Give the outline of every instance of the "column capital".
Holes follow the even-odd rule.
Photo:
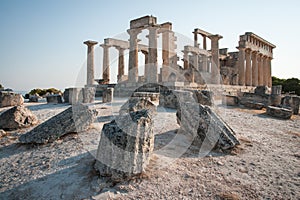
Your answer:
[[[138,34],[142,32],[142,30],[137,28],[135,29],[128,29],[127,31],[131,38],[132,37],[137,37]]]
[[[98,45],[101,46],[103,48],[108,48],[113,47],[111,45],[103,44]]]
[[[245,49],[246,53],[252,53],[252,50],[248,48]]]
[[[212,40],[218,40],[223,38],[224,37],[218,34],[215,35],[209,35],[208,38]]]
[[[88,46],[93,46],[97,44],[98,44],[98,42],[90,40],[86,40],[88,41],[82,42]]]
[[[118,46],[113,46],[119,51],[125,51],[127,48],[122,47]]]

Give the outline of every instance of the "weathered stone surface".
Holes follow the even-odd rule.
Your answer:
[[[248,102],[243,102],[244,107],[252,109],[260,110],[266,106],[262,103],[259,103],[251,101],[246,101]]]
[[[147,110],[139,110],[139,111],[119,116],[114,120],[104,125],[102,131],[97,153],[97,159],[95,165],[95,169],[99,171],[101,176],[109,176],[114,181],[121,181],[130,177],[144,172],[150,160],[154,146],[153,123],[151,113]]]
[[[254,91],[255,94],[259,94],[262,95],[266,94],[267,88],[266,86],[257,86]]]
[[[166,91],[162,91],[159,97],[159,105],[167,108],[171,108],[176,109],[179,105],[176,95],[174,94],[172,90],[164,90]]]
[[[287,96],[283,97],[281,101],[284,108],[291,109],[293,110],[293,114],[297,115],[298,114],[299,114],[300,98],[299,96]]]
[[[213,111],[210,107],[195,103],[191,103],[187,102],[180,105],[180,109],[177,109],[177,119],[181,127],[179,128],[188,134],[191,134],[194,140],[193,142],[195,145],[206,146],[206,148],[214,149],[220,149],[224,150],[233,148],[234,146],[239,144],[239,142],[235,136],[234,132],[224,120]]]
[[[237,106],[239,104],[239,100],[237,96],[228,95],[224,95],[222,98],[222,103],[223,105],[232,106]]]
[[[34,125],[38,123],[38,121],[35,115],[27,108],[22,105],[20,106],[16,106],[8,110],[1,114],[0,119],[0,128],[7,130],[11,130],[28,127]]]
[[[83,97],[83,103],[93,103],[95,101],[95,97],[96,89],[95,87],[86,87],[82,89]]]
[[[114,89],[112,88],[106,88],[105,90],[104,88],[103,95],[102,99],[103,103],[112,102],[113,100],[113,95]]]
[[[273,95],[281,95],[282,89],[282,85],[275,85],[277,86],[272,86],[271,93]]]
[[[120,109],[119,114],[122,115],[131,112],[137,112],[135,111],[146,109],[150,111],[152,115],[155,115],[157,110],[157,105],[152,102],[150,97],[130,97],[130,98]]]
[[[6,91],[0,91],[0,107],[15,106],[22,105],[24,103],[24,99],[21,94],[17,94],[12,92]]]
[[[283,119],[290,119],[293,113],[291,109],[276,107],[272,106],[268,106],[267,108],[267,112],[266,113],[271,116]]]
[[[194,90],[193,93],[194,93],[194,97],[198,103],[202,104],[203,105],[213,106],[214,102],[213,96],[213,92],[212,91],[204,90]]]
[[[243,105],[247,104],[251,107],[248,108],[252,108],[253,106],[248,103],[250,102],[252,104],[260,103],[265,105],[266,106],[268,105],[270,100],[269,97],[271,95],[265,94],[259,94],[244,92],[243,94],[242,92],[242,97],[240,99],[240,104]],[[246,106],[247,108],[247,105]]]
[[[47,103],[53,103],[57,104],[58,103],[62,103],[62,96],[58,94],[54,94],[56,95],[49,95],[45,98],[47,99]]]
[[[46,121],[20,137],[19,140],[22,143],[43,143],[52,142],[58,138],[68,133],[75,132],[81,132],[87,130],[94,121],[97,114],[97,111],[94,110],[85,105],[80,104],[76,104]]]
[[[134,92],[132,95],[132,97],[147,98],[149,97],[149,100],[155,104],[158,105],[159,103],[159,95],[160,97],[159,93],[147,92]]]
[[[0,138],[6,135],[6,132],[4,130],[0,129]]]

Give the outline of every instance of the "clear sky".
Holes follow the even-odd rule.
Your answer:
[[[151,0],[147,1],[135,0],[121,0],[117,1],[109,0],[53,0],[49,1],[43,0],[1,0],[0,5],[0,84],[15,90],[29,90],[37,87],[42,88],[55,87],[61,89],[75,85],[79,77],[85,79],[86,46],[82,42],[91,39],[102,43],[104,38],[112,37],[125,32],[129,27],[129,20],[146,15],[152,15],[158,17],[158,23],[169,21],[173,23],[173,30],[188,37],[193,38],[192,32],[194,28],[200,28],[212,33],[220,34],[224,37],[220,42],[220,48],[227,48],[231,51],[236,51],[235,47],[238,45],[239,35],[249,32],[253,32],[277,46],[274,50],[274,59],[272,63],[273,75],[281,78],[300,77],[299,51],[300,45],[300,0],[273,1],[253,0],[229,0],[201,1],[203,0],[185,1]],[[96,59],[96,78],[100,78],[102,63],[101,59]],[[101,53],[101,48],[97,47],[96,53]]]

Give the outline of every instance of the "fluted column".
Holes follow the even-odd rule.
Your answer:
[[[122,77],[124,74],[125,69],[124,58],[124,53],[125,49],[120,47],[116,47],[116,48],[119,52],[118,63],[118,76],[117,74],[118,81],[121,81]]]
[[[211,76],[211,80],[213,84],[219,84],[220,82],[220,69],[219,52],[219,39],[220,39],[223,37],[219,35],[212,35],[208,37],[211,39],[211,47],[212,61]]]
[[[239,82],[238,80],[239,85],[243,86],[244,84],[245,86],[245,49],[241,48],[239,48],[239,59],[238,63],[239,67],[238,69],[239,71],[238,75],[239,73]]]
[[[263,85],[268,86],[268,72],[269,74],[268,69],[268,63],[267,59],[268,60],[267,56],[264,56],[263,59],[263,68],[262,66],[263,70]]]
[[[103,80],[105,83],[109,83],[110,77],[110,70],[109,61],[110,63],[109,58],[109,50],[110,46],[105,44],[101,44],[103,45],[99,45],[103,48],[103,67],[102,76]]]
[[[199,47],[198,40],[198,34],[195,30],[193,33],[194,35],[194,47]]]
[[[128,81],[131,82],[137,82],[138,80],[138,41],[137,36],[141,31],[138,29],[130,29],[126,31],[129,33],[130,37],[129,41],[130,45],[129,59],[128,74]]]
[[[257,85],[258,87],[258,75],[257,60],[257,51],[253,51],[252,54],[252,86],[256,87]]]
[[[267,78],[268,82],[268,87],[270,87],[271,89],[272,85],[272,75],[271,62],[272,58],[270,56],[268,59],[267,65],[268,63],[268,80]]]
[[[251,86],[252,84],[252,76],[251,61],[251,51],[250,49],[246,49],[246,56],[245,54],[246,60],[246,65],[245,80],[245,85],[247,86]]]
[[[262,59],[262,54],[258,54],[257,56],[258,66],[258,85],[261,86],[263,85],[263,74],[262,63],[263,57]]]
[[[207,50],[205,49],[207,49],[206,36],[206,35],[201,34],[201,35],[203,38],[203,49]]]
[[[84,44],[86,44],[88,46],[87,55],[87,86],[93,86],[94,82],[94,45],[98,44],[98,42],[89,40],[87,41],[85,41]]]
[[[145,73],[146,81],[152,83],[157,83],[158,81],[158,72],[157,53],[157,35],[158,27],[150,27],[148,28],[149,32],[149,36],[148,34],[149,42],[148,59],[148,63],[145,67],[149,69],[145,70],[148,73]]]

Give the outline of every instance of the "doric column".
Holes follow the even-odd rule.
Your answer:
[[[125,69],[124,58],[124,53],[125,49],[120,47],[116,47],[116,48],[119,52],[118,63],[118,74],[117,76],[119,82],[124,74]]]
[[[257,51],[253,51],[252,54],[252,86],[256,87],[257,85],[258,87],[258,75],[257,60]]]
[[[263,76],[262,61],[262,54],[258,54],[257,56],[258,66],[258,85],[261,86],[263,85]]]
[[[194,53],[193,54],[193,67],[195,70],[199,70],[199,63],[198,54]]]
[[[146,66],[149,62],[148,60],[149,54],[148,56],[148,51],[142,50],[141,51],[144,55],[145,60],[145,64]]]
[[[195,30],[193,33],[194,35],[194,47],[199,47],[198,40],[198,34]]]
[[[149,43],[148,58],[148,63],[145,67],[149,69],[145,70],[148,73],[145,73],[146,81],[152,83],[157,83],[158,81],[158,72],[157,53],[157,35],[158,27],[150,27],[148,28],[149,32],[148,39],[149,39]]]
[[[110,46],[105,44],[101,44],[103,45],[99,45],[103,48],[103,67],[102,76],[103,80],[105,83],[109,83],[110,77],[110,70],[109,61],[110,63],[109,58],[109,50]]]
[[[238,65],[239,65],[238,69],[239,73],[238,71],[239,82],[238,80],[239,85],[243,86],[244,84],[245,86],[245,49],[243,48],[239,48],[239,58]]]
[[[270,87],[271,89],[272,85],[272,76],[271,61],[272,59],[273,58],[269,57],[267,62],[268,66],[268,87]]]
[[[251,86],[252,84],[252,76],[251,61],[251,51],[250,49],[246,49],[246,56],[245,54],[246,60],[246,66],[245,81],[245,85],[247,86]]]
[[[184,69],[188,69],[189,67],[189,55],[188,54],[189,52],[185,49],[186,50],[182,51],[184,55],[183,56],[184,65]]]
[[[94,45],[99,44],[95,41],[88,40],[88,41],[83,42],[88,46],[87,55],[87,86],[92,86],[94,83]]]
[[[207,47],[206,40],[206,35],[201,34],[201,35],[203,38],[203,49],[205,49],[206,51]]]
[[[263,63],[262,69],[263,67],[263,85],[268,86],[268,72],[269,74],[268,69],[268,60],[267,56],[265,56],[263,57],[263,61],[262,65]]]
[[[211,68],[212,76],[212,83],[217,84],[219,84],[220,80],[220,70],[219,53],[219,42],[217,41],[223,37],[219,35],[212,35],[208,37],[211,39],[211,44],[212,62],[212,70]]]
[[[130,37],[129,41],[130,45],[129,59],[128,74],[128,81],[131,82],[137,82],[138,80],[138,41],[137,36],[141,31],[138,29],[130,29],[126,31],[129,33]]]

